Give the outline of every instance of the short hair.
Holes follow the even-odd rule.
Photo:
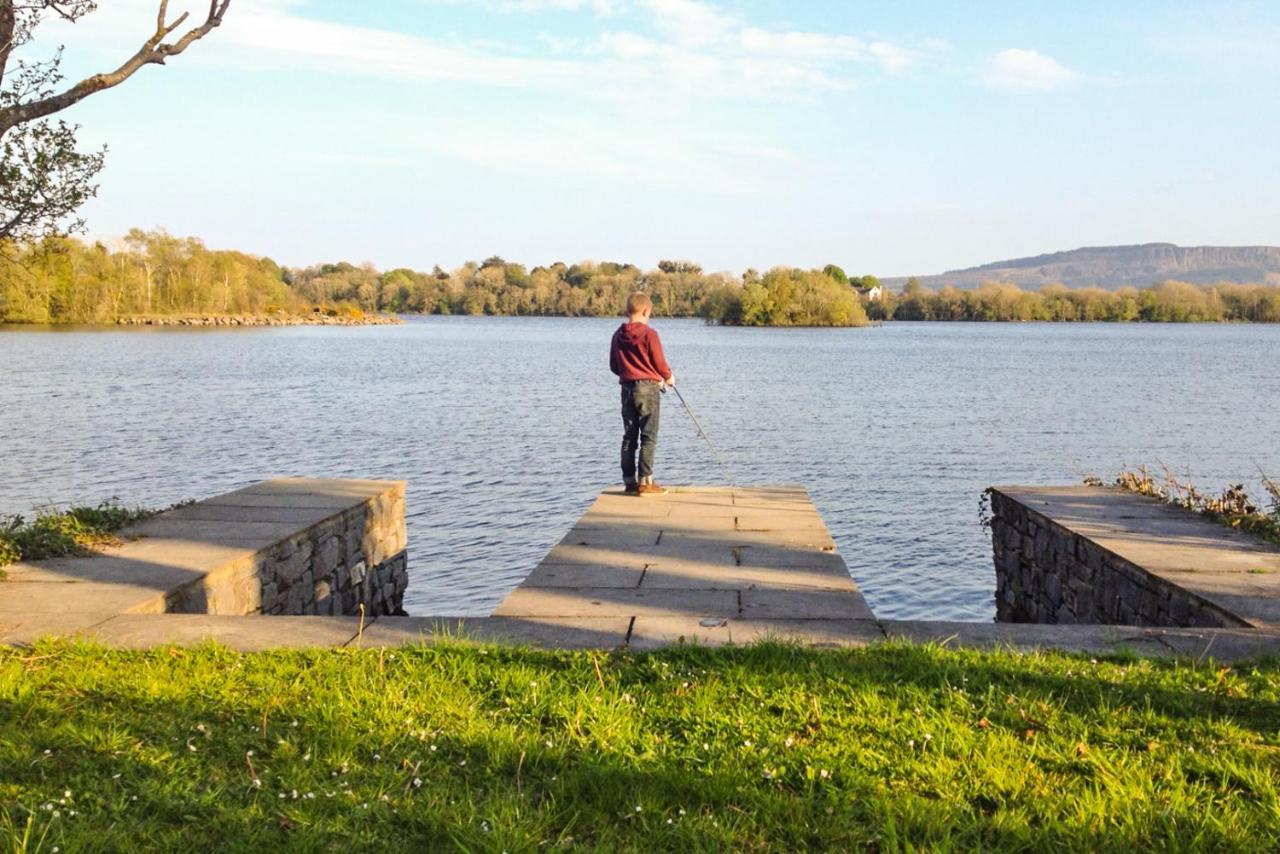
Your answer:
[[[626,308],[628,316],[633,316],[641,313],[647,307],[652,307],[652,301],[648,294],[642,291],[638,291],[631,294],[627,301]]]

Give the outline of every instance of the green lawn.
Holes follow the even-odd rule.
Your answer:
[[[241,654],[214,647],[126,652],[48,642],[30,650],[0,650],[0,846],[24,850],[353,850],[530,850],[579,846],[606,849],[1075,849],[1276,850],[1280,842],[1280,663],[1235,666],[1045,655],[988,654],[893,644],[855,651],[810,651],[778,644],[715,650],[685,647],[649,654],[550,652],[450,644],[434,647]]]

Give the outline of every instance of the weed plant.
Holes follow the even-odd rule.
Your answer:
[[[20,515],[0,516],[0,567],[22,560],[35,560],[88,553],[94,549],[117,543],[116,531],[151,517],[160,511],[125,507],[113,499],[93,506],[72,506],[65,510],[40,509],[31,521]]]

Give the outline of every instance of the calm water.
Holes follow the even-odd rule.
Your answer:
[[[212,495],[277,474],[408,479],[411,581],[406,606],[413,613],[484,615],[513,588],[605,485],[617,481],[617,389],[607,369],[607,343],[616,320],[412,317],[404,327],[119,331],[0,330],[0,512],[25,512],[38,504],[113,497],[152,505]],[[978,498],[985,485],[1004,482],[1073,483],[1085,472],[1113,474],[1120,466],[1162,461],[1211,485],[1253,480],[1260,468],[1280,474],[1276,429],[1280,421],[1280,327],[1226,326],[899,324],[865,330],[750,330],[707,327],[695,321],[657,321],[685,395],[743,483],[801,483],[809,489],[874,610],[882,616],[989,620],[994,582],[988,544],[978,524]],[[675,483],[722,482],[718,468],[673,397],[667,396],[659,449],[658,480]]]

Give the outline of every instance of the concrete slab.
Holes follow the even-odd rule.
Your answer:
[[[736,554],[742,566],[750,566],[780,569],[793,568],[804,568],[816,571],[839,572],[848,572],[845,562],[838,554],[820,549],[761,546],[748,546],[737,549]]]
[[[658,542],[663,533],[662,528],[656,525],[639,524],[635,525],[593,525],[587,520],[571,528],[559,542],[564,545],[588,545],[609,548],[622,548],[652,546]]]
[[[634,588],[639,586],[647,571],[646,567],[633,567],[585,564],[560,564],[545,562],[538,565],[521,583],[521,587],[605,587]]]
[[[843,565],[833,569],[738,567],[691,565],[679,565],[669,569],[667,564],[660,562],[647,566],[640,584],[642,588],[693,589],[730,589],[734,590],[763,589],[783,590],[794,589],[857,590],[856,586]]]
[[[290,648],[343,647],[356,637],[359,627],[359,618],[348,617],[288,616],[222,616],[202,614],[117,615],[89,630],[90,636],[114,648],[137,649],[171,645],[193,645],[213,641],[239,651],[255,651]]]
[[[211,522],[254,522],[259,523],[282,522],[292,523],[296,529],[304,529],[341,515],[342,510],[310,507],[287,506],[283,507],[257,506],[238,504],[220,504],[203,501],[195,504],[186,505],[167,511],[165,517],[172,520],[191,520]]]
[[[166,514],[132,527],[120,533],[123,538],[160,539],[205,544],[241,545],[256,548],[264,548],[287,538],[299,531],[298,523],[292,522],[222,521],[171,517]]]
[[[403,493],[408,481],[344,478],[275,477],[254,484],[237,491],[246,494],[305,494],[343,496],[359,499],[355,504],[388,491],[397,491]]]
[[[165,593],[154,588],[127,584],[88,582],[28,582],[18,583],[0,582],[0,615],[96,613],[101,612],[120,613],[138,608],[163,608]]]
[[[757,589],[741,592],[741,617],[750,620],[841,619],[853,619],[870,620],[875,618],[862,595],[855,590],[847,591],[774,590]]]
[[[554,546],[543,559],[542,563],[566,565],[612,567],[621,567],[642,570],[653,561],[653,557],[638,547],[632,548],[623,547],[615,548],[587,545],[570,544]]]
[[[22,614],[0,613],[0,643],[8,645],[29,645],[42,638],[49,637],[78,637],[87,635],[88,630],[115,615],[109,611],[88,612],[26,613]]]
[[[1232,661],[1263,657],[1280,657],[1280,632],[1251,629],[1152,629],[1159,640],[1178,654],[1199,660]]]
[[[1021,503],[1050,522],[1087,537],[1102,548],[1153,575],[1166,580],[1210,602],[1255,627],[1280,630],[1280,548],[1161,501],[1115,488],[1081,486],[1059,487],[1000,486],[995,490]]]
[[[592,617],[684,614],[688,615],[729,617],[738,615],[738,595],[731,591],[605,588],[546,588],[520,587],[507,597],[492,616],[545,617]]]
[[[202,573],[187,569],[121,557],[110,551],[81,557],[66,557],[11,565],[5,568],[7,575],[6,583],[44,582],[49,583],[94,582],[129,585],[167,591],[202,577]]]
[[[228,543],[197,542],[192,540],[151,537],[130,542],[104,552],[108,556],[123,560],[131,560],[163,567],[188,570],[200,574],[204,574],[240,561],[251,560],[260,549],[251,545]]]
[[[889,640],[906,640],[915,643],[936,643],[944,646],[985,649],[1010,648],[1023,651],[1046,649],[1094,654],[1116,654],[1128,652],[1144,656],[1158,657],[1171,655],[1171,649],[1160,640],[1159,630],[1131,626],[970,623],[942,621],[912,621],[882,620],[881,624]]]
[[[713,646],[729,644],[746,644],[764,640],[781,640],[821,648],[858,647],[884,640],[884,634],[874,620],[746,620],[734,618],[718,620],[707,618],[681,617],[637,617],[632,627],[628,648],[639,651],[655,649],[678,643]]]
[[[382,617],[366,629],[361,637],[350,645],[366,648],[431,642],[443,638],[454,640],[531,646],[553,649],[612,649],[624,645],[631,622],[629,617],[564,618],[500,617],[474,618],[408,617]]]

